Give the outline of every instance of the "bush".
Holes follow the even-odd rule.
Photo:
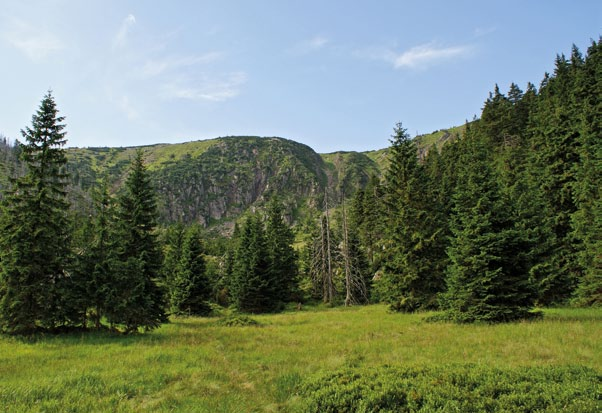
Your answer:
[[[544,367],[500,369],[469,365],[465,366],[443,366],[432,368],[412,368],[384,367],[376,369],[348,369],[311,378],[298,386],[298,395],[305,400],[303,411],[324,413],[333,412],[457,412],[551,412],[564,411],[576,413],[591,413],[599,411],[602,401],[602,376],[592,369],[581,367]]]
[[[239,326],[257,326],[261,324],[254,319],[248,316],[239,314],[231,314],[233,315],[224,316],[217,320],[216,324],[220,326],[234,327]]]
[[[240,313],[233,307],[225,308],[215,304],[210,304],[212,311],[212,315],[218,316],[220,318],[216,321],[216,325],[221,326],[231,327],[242,326],[258,326],[261,324],[254,319],[246,315]]]

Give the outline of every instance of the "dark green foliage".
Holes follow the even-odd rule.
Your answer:
[[[307,216],[298,232],[303,233],[303,240],[304,246],[299,255],[299,260],[300,279],[299,288],[305,295],[304,299],[319,300],[323,298],[323,276],[326,261],[323,257],[320,239],[321,241],[321,219],[317,216]]]
[[[381,295],[390,305],[391,309],[398,311],[413,311],[436,307],[436,295],[444,288],[441,254],[442,249],[437,247],[439,240],[439,234],[443,233],[442,222],[439,222],[436,205],[429,191],[425,170],[418,162],[416,147],[401,124],[397,124],[389,152],[390,160],[386,176],[385,199],[388,219],[386,248],[387,258],[383,265],[383,274],[378,286]]]
[[[297,278],[297,255],[292,246],[294,238],[290,229],[285,223],[282,216],[282,206],[275,200],[268,205],[267,220],[263,222],[258,214],[248,216],[234,238],[235,245],[232,257],[230,275],[229,290],[232,303],[239,311],[253,313],[270,312],[282,309],[284,304],[291,301],[296,290]]]
[[[183,238],[182,249],[169,290],[169,301],[171,313],[181,315],[199,315],[203,316],[207,315],[211,312],[211,308],[209,304],[212,294],[212,290],[209,279],[206,274],[206,267],[202,242],[201,231],[198,225],[192,225],[187,229]]]
[[[240,311],[244,312],[255,313],[267,312],[275,310],[277,304],[274,300],[274,285],[270,270],[270,262],[268,254],[264,228],[258,214],[247,217],[242,226],[234,256],[230,287],[230,292],[234,306]]]
[[[111,299],[115,294],[114,289],[117,285],[116,274],[118,269],[117,254],[117,244],[115,240],[115,210],[114,201],[109,192],[107,182],[103,179],[93,191],[94,207],[94,215],[91,221],[84,222],[82,226],[78,244],[75,275],[78,287],[79,296],[73,297],[69,301],[80,301],[79,310],[84,312],[84,318],[89,312],[96,329],[101,328],[101,320],[110,310]]]
[[[60,116],[50,91],[43,99],[37,112],[32,118],[32,126],[21,131],[26,143],[19,143],[22,161],[27,167],[26,175],[16,180],[4,200],[0,236],[0,330],[10,333],[27,333],[40,327],[52,329],[65,323],[71,315],[64,299],[72,284],[68,276],[71,262],[71,238],[66,195],[67,176],[65,172],[66,157],[62,146],[66,144],[64,118]]]
[[[459,322],[485,321],[490,322],[508,321],[528,317],[536,297],[530,276],[530,256],[532,247],[527,238],[526,228],[517,228],[512,216],[512,206],[502,192],[495,172],[491,167],[485,146],[476,135],[468,131],[466,150],[463,157],[457,189],[454,195],[454,209],[451,221],[452,240],[448,249],[450,264],[447,269],[447,290],[442,299],[449,319]]]
[[[160,241],[163,247],[163,262],[161,272],[161,283],[167,290],[168,301],[172,294],[175,284],[175,280],[177,272],[177,268],[182,256],[182,250],[185,231],[185,226],[181,223],[177,223],[166,228],[161,234],[161,239]]]
[[[213,314],[219,317],[215,324],[219,326],[228,327],[260,326],[261,325],[258,321],[251,317],[246,315],[242,314],[234,308],[223,308],[216,305],[212,305]]]
[[[474,365],[464,366],[444,366],[428,368],[410,367],[384,367],[376,369],[349,369],[321,375],[307,380],[299,386],[298,394],[306,403],[302,411],[307,413],[372,412],[460,412],[466,413],[495,412],[549,412],[568,411],[576,413],[593,413],[598,411],[601,403],[599,388],[602,384],[602,377],[595,371],[581,367],[527,367],[511,369],[501,369]]]
[[[241,314],[235,314],[237,315],[232,315],[221,318],[216,321],[216,325],[226,327],[234,327],[255,326],[259,326],[260,324],[258,321],[248,316]]]
[[[575,169],[579,164],[579,130],[580,106],[577,102],[574,95],[576,76],[582,63],[573,64],[562,55],[557,57],[555,72],[540,89],[539,98],[531,116],[531,125],[530,132],[532,136],[529,164],[530,172],[542,190],[545,201],[545,208],[543,212],[549,221],[554,237],[553,251],[550,260],[551,270],[539,280],[540,302],[544,304],[559,303],[566,301],[576,287],[581,270],[577,260],[577,245],[571,234],[571,215],[576,212],[574,189],[576,180]]]
[[[576,168],[575,174],[577,181],[573,188],[575,205],[577,209],[572,217],[573,237],[581,241],[581,245],[577,258],[584,272],[579,286],[575,295],[575,303],[579,305],[602,305],[602,190],[600,185],[602,174],[602,42],[593,43],[588,50],[588,54],[577,82],[577,97],[582,106],[579,141],[580,147],[579,155],[581,168]]]
[[[24,174],[24,166],[19,159],[20,149],[18,144],[10,142],[7,138],[0,134],[0,200],[2,200],[5,192],[9,190],[11,186],[11,179],[13,179]]]
[[[357,191],[352,202],[350,216],[351,226],[356,229],[361,242],[362,247],[370,265],[370,270],[373,275],[380,266],[382,258],[381,249],[385,231],[386,220],[383,219],[385,209],[382,201],[383,197],[383,189],[379,179],[376,175],[372,175],[365,188]]]
[[[294,241],[294,234],[283,218],[283,208],[276,198],[273,198],[268,205],[267,218],[265,229],[267,254],[269,259],[269,267],[270,277],[273,281],[274,285],[274,295],[273,299],[283,304],[291,301],[297,293],[298,270],[297,263],[297,254],[292,245]]]
[[[155,328],[167,320],[165,315],[163,293],[158,283],[162,261],[162,257],[156,237],[155,229],[156,223],[156,196],[145,167],[143,151],[139,150],[132,161],[130,173],[126,181],[124,191],[119,200],[117,219],[118,262],[116,280],[111,297],[110,310],[106,316],[111,324],[123,325],[126,332],[133,332],[141,328],[147,330]]]

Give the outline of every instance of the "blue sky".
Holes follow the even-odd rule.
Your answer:
[[[602,1],[492,1],[312,0],[168,1],[0,0],[0,133],[12,140],[21,138],[19,130],[27,126],[43,95],[51,87],[61,114],[66,116],[69,146],[125,146],[180,142],[233,135],[279,136],[305,143],[319,152],[386,148],[395,123],[401,121],[412,136],[460,124],[478,114],[486,98],[497,82],[505,92],[512,81],[524,89],[528,81],[538,84],[546,71],[552,71],[556,53],[569,54],[573,42],[585,52],[591,40],[602,35]]]

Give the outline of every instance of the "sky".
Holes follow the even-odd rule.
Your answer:
[[[31,125],[31,119],[46,91],[51,90],[61,115],[66,116],[68,147],[131,146],[182,142],[237,135],[282,137],[301,142],[321,153],[339,151],[366,151],[387,147],[395,124],[400,121],[412,136],[463,124],[478,114],[496,83],[504,93],[513,81],[524,90],[528,81],[538,85],[546,72],[553,72],[556,54],[570,54],[573,43],[584,52],[602,33],[602,2],[598,0],[465,1],[353,0],[234,0],[205,1],[105,0],[0,0],[0,133],[11,140],[22,139],[20,130]]]

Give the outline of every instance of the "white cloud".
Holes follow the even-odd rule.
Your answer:
[[[54,34],[44,29],[21,20],[15,19],[8,25],[8,30],[4,36],[5,40],[14,47],[24,54],[30,59],[35,62],[39,62],[51,55],[61,50],[65,47],[62,41]]]
[[[205,54],[196,56],[174,57],[173,56],[160,59],[146,61],[142,69],[142,75],[146,77],[153,77],[158,76],[164,73],[195,65],[210,63],[219,60],[224,54],[220,52],[210,52]]]
[[[247,81],[247,75],[243,72],[235,72],[216,78],[212,78],[206,75],[202,76],[202,79],[196,81],[182,77],[164,84],[161,89],[163,97],[169,99],[204,100],[217,102],[226,101],[239,95],[241,86]]]
[[[378,47],[356,51],[352,54],[357,57],[366,59],[379,60],[392,64],[395,69],[409,68],[412,69],[424,69],[437,64],[457,58],[466,57],[472,52],[473,48],[470,46],[438,47],[432,43],[422,45],[413,47],[402,53],[396,52],[390,48]]]
[[[136,19],[134,15],[130,14],[125,18],[124,18],[122,22],[118,31],[114,37],[113,42],[113,47],[115,48],[124,46],[126,42],[128,33],[131,27],[136,24]]]
[[[303,55],[307,54],[323,49],[330,41],[329,39],[321,35],[317,35],[310,39],[300,42],[291,48],[288,52],[294,55]]]
[[[322,48],[330,41],[326,38],[321,36],[317,36],[313,38],[312,38],[307,44],[309,48],[313,50],[317,50]]]
[[[410,49],[395,57],[393,63],[395,68],[402,68],[406,67],[411,68],[425,68],[434,64],[453,59],[453,58],[465,56],[470,52],[471,48],[467,46],[460,46],[444,48],[439,48],[430,43],[425,45],[417,46]]]

